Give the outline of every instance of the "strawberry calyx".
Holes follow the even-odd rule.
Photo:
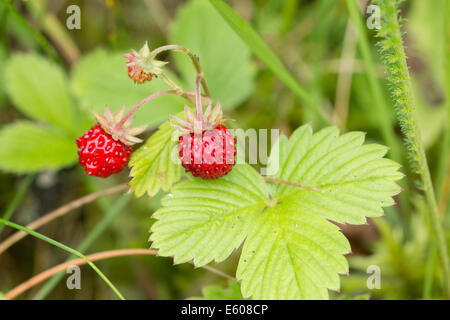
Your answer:
[[[146,130],[146,126],[131,127],[131,123],[132,123],[135,117],[130,117],[124,116],[124,105],[118,111],[113,114],[107,106],[103,115],[101,115],[93,111],[93,113],[98,123],[102,128],[106,132],[111,135],[114,140],[120,141],[126,145],[130,146],[136,143],[141,143],[143,140],[135,136]]]
[[[215,129],[222,123],[229,119],[223,119],[223,112],[219,101],[214,107],[210,99],[205,112],[203,114],[202,103],[202,97],[200,91],[200,77],[197,77],[196,86],[196,113],[189,107],[185,104],[184,108],[185,120],[184,120],[172,115],[170,116],[171,126],[183,132],[191,132],[195,134],[200,134],[206,131]]]
[[[144,45],[137,53],[133,48],[131,52],[123,56],[129,61],[126,65],[128,68],[128,76],[136,82],[141,84],[146,81],[150,81],[154,77],[156,77],[164,72],[163,71],[162,67],[168,63],[166,62],[155,59],[157,52],[154,53],[150,50],[147,41]]]

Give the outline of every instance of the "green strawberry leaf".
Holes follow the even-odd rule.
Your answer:
[[[348,273],[348,264],[344,255],[350,252],[349,243],[337,226],[327,220],[357,224],[365,223],[367,216],[381,216],[383,207],[393,204],[392,197],[401,191],[395,182],[403,176],[398,170],[400,165],[383,157],[388,149],[375,144],[363,145],[364,134],[356,132],[340,135],[336,128],[326,128],[313,135],[310,125],[305,125],[296,130],[289,139],[281,135],[277,145],[273,146],[269,166],[276,172],[273,177],[319,188],[322,192],[283,184],[265,183],[255,170],[247,165],[236,165],[230,174],[218,180],[210,181],[199,179],[182,182],[174,186],[171,193],[163,199],[161,208],[154,213],[156,221],[152,228],[151,240],[162,256],[173,256],[176,263],[192,260],[198,267],[213,260],[222,261],[245,240],[237,272],[238,279],[242,280],[241,289],[244,296],[259,299],[328,299],[328,289],[340,290],[339,274]]]
[[[158,131],[154,134],[137,150],[132,153],[129,163],[131,169],[130,176],[133,177],[130,183],[130,187],[137,197],[141,196],[146,192],[149,196],[153,196],[161,189],[166,192],[169,191],[172,185],[181,179],[182,171],[182,167],[177,157],[173,156],[173,152],[177,150],[177,146],[178,136],[176,131],[167,121],[159,127]]]
[[[200,266],[208,263],[214,260],[218,262],[225,260],[234,250],[239,247],[248,233],[254,221],[264,208],[264,200],[267,196],[264,181],[248,164],[235,166],[229,174],[220,179],[207,181],[197,177],[191,181],[183,181],[173,187],[170,193],[161,202],[163,207],[154,213],[154,218],[158,220],[152,226],[153,231],[150,238],[153,242],[152,246],[159,249],[159,254],[163,256],[174,256],[174,263],[183,263],[193,259],[195,265]]]
[[[0,300],[6,300],[6,299],[5,295],[1,292],[0,293]]]
[[[124,105],[126,110],[130,109],[140,101],[153,93],[165,90],[170,89],[161,79],[155,78],[150,81],[143,84],[136,84],[127,75],[126,59],[123,57],[123,53],[114,53],[103,50],[97,50],[83,57],[81,61],[74,67],[71,77],[71,88],[73,93],[78,99],[82,107],[89,111],[93,109],[97,112],[103,114],[106,105],[114,112]],[[184,99],[174,95],[167,95],[155,99],[143,106],[135,113],[136,119],[132,125],[148,125],[153,127],[167,120],[168,116],[183,110]],[[175,77],[169,74],[173,80]]]
[[[247,98],[253,90],[255,69],[251,62],[251,53],[247,47],[228,25],[209,2],[201,0],[192,0],[185,5],[177,12],[177,18],[172,26],[170,37],[172,43],[184,46],[199,56],[212,96],[217,98],[225,109],[236,106]],[[173,53],[175,62],[181,73],[185,82],[194,88],[195,72],[189,58],[179,53]]]
[[[45,58],[32,54],[17,54],[6,62],[4,78],[6,91],[13,102],[18,109],[31,118],[58,126],[74,137],[79,134],[79,124],[76,119],[80,118],[77,110],[74,106],[69,92],[66,76],[61,67]]]
[[[207,286],[202,289],[203,297],[191,297],[186,300],[243,300],[241,292],[239,283],[231,280],[228,281],[229,288],[222,288],[221,286],[215,285]]]
[[[351,132],[340,136],[337,128],[331,127],[324,129],[313,135],[311,126],[305,125],[296,130],[290,139],[280,139],[280,146],[282,163],[275,177],[282,179],[300,183],[321,189],[325,193],[321,193],[286,185],[277,185],[274,197],[282,201],[294,201],[305,210],[327,219],[341,223],[362,224],[366,222],[366,217],[377,217],[383,215],[383,207],[395,204],[392,197],[402,190],[395,182],[403,177],[402,173],[398,172],[400,165],[391,160],[382,158],[389,151],[387,147],[376,144],[363,145],[365,134],[361,132]]]
[[[328,299],[328,289],[339,290],[339,278],[338,273],[348,273],[348,264],[343,255],[350,252],[350,245],[338,227],[316,215],[304,210],[294,203],[287,202],[278,204],[271,208],[267,208],[258,218],[246,240],[240,260],[237,275],[238,279],[242,279],[242,290],[244,297],[251,296],[255,299]]]
[[[55,170],[74,164],[77,158],[77,150],[75,142],[73,138],[69,137],[59,130],[27,121],[20,121],[13,124],[7,125],[0,130],[0,165],[0,169],[18,173],[35,172],[47,169]]]

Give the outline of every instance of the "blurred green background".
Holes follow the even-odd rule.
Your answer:
[[[252,53],[207,0],[178,1],[174,0],[7,1],[0,0],[0,215],[6,214],[22,188],[24,195],[17,204],[11,220],[24,225],[74,199],[127,181],[127,171],[106,180],[86,176],[78,164],[74,139],[94,123],[89,110],[102,111],[106,105],[115,110],[124,105],[129,108],[151,93],[167,88],[159,79],[138,87],[127,77],[124,54],[148,41],[151,48],[169,44],[184,45],[200,57],[213,97],[221,100],[227,118],[237,119],[233,126],[245,128],[278,128],[288,135],[301,124],[311,122],[316,130],[324,126],[314,113]],[[343,131],[366,131],[368,141],[383,143],[392,148],[388,156],[397,158],[404,166],[404,191],[396,206],[386,209],[386,216],[362,226],[341,226],[352,245],[353,253],[349,257],[351,270],[349,276],[342,276],[342,291],[332,296],[339,299],[369,294],[371,299],[400,299],[443,298],[438,263],[430,249],[430,228],[424,213],[424,200],[414,174],[406,161],[404,148],[375,44],[374,30],[367,30],[375,65],[376,79],[381,85],[388,112],[382,115],[375,104],[366,64],[358,49],[358,37],[351,22],[345,0],[234,0],[226,2],[254,28],[297,80],[305,87],[326,116]],[[438,175],[437,160],[446,149],[441,143],[446,124],[444,72],[444,0],[408,0],[402,4],[406,48],[424,140],[433,177],[442,187],[438,195],[440,209],[448,239],[450,241],[449,206],[450,174]],[[151,199],[145,196],[138,199],[120,194],[109,196],[87,205],[38,230],[42,233],[74,248],[88,238],[99,224],[108,223],[105,229],[83,254],[122,248],[147,248],[151,214],[159,205],[161,193]],[[210,284],[228,288],[227,280],[203,269],[195,269],[189,264],[173,266],[171,259],[145,256],[119,258],[97,262],[99,266],[128,299],[180,299],[202,295],[202,289]],[[0,291],[5,292],[34,275],[65,260],[68,253],[28,236],[0,256]],[[82,271],[82,290],[68,290],[64,279],[44,296],[38,285],[19,298],[82,299],[114,299],[113,293],[91,269],[84,267]],[[177,97],[162,97],[141,109],[137,115],[138,124],[150,124],[147,136],[170,115],[181,110],[184,102]],[[177,84],[192,91],[194,75],[189,59],[180,54],[163,55]],[[381,289],[369,290],[366,285],[368,265],[378,265],[381,269]],[[81,10],[81,29],[67,30],[67,6],[77,4]],[[214,267],[234,276],[239,254],[235,252],[231,258]],[[0,235],[0,242],[14,231],[6,228]],[[224,293],[216,288],[208,291],[212,298]],[[393,140],[386,136],[386,126],[393,129]],[[364,9],[367,1],[359,1]]]

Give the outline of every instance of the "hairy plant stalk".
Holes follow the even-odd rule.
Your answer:
[[[69,212],[80,207],[84,205],[92,202],[102,197],[106,196],[126,190],[129,186],[126,184],[122,184],[94,193],[93,193],[75,200],[64,205],[46,214],[40,218],[30,223],[25,227],[31,230],[35,230],[52,221],[59,217],[63,216]],[[22,231],[18,231],[0,243],[0,255],[17,242],[26,237],[29,233]]]
[[[176,45],[168,45],[160,47],[152,51],[153,55],[155,56],[162,52],[167,51],[174,51],[183,53],[187,55],[191,60],[197,75],[198,76],[199,76],[201,80],[200,81],[203,89],[207,97],[211,97],[211,95],[205,79],[204,76],[203,70],[198,56],[194,54],[188,49],[182,46]]]
[[[358,0],[347,0],[347,5],[351,19],[358,34],[358,48],[364,62],[368,83],[373,95],[375,111],[373,115],[377,117],[377,122],[380,127],[380,132],[384,141],[390,148],[390,152],[392,159],[399,163],[402,163],[402,158],[401,145],[395,134],[394,126],[391,119],[393,115],[388,104],[386,102],[386,98],[383,92],[382,85],[378,78],[373,55],[371,51],[365,24],[364,24],[358,4]],[[404,212],[410,212],[410,196],[408,182],[400,182],[404,191],[399,196],[400,200],[400,204]]]
[[[188,91],[184,91],[179,87],[169,78],[165,75],[162,75],[164,81],[172,87],[173,89],[157,92],[145,98],[139,102],[129,110],[121,120],[116,124],[115,128],[117,129],[124,125],[125,122],[141,107],[148,102],[154,99],[167,94],[175,94],[180,96],[186,99],[187,101],[192,102],[197,101],[197,94]],[[202,95],[198,95],[201,102],[204,98],[208,103],[211,101],[209,97],[203,97]],[[197,79],[202,79],[198,74]]]
[[[155,93],[145,98],[138,103],[129,110],[121,120],[117,123],[116,128],[117,129],[123,126],[123,125],[133,114],[135,112],[143,105],[148,102],[154,99],[167,94],[176,94],[181,95],[181,91],[180,93],[177,89],[173,89],[171,90],[166,90]]]
[[[36,275],[17,286],[5,294],[6,299],[10,300],[14,299],[28,290],[56,274],[66,270],[69,266],[78,266],[85,265],[88,261],[80,258],[59,264]],[[148,249],[136,249],[122,249],[106,251],[87,255],[86,258],[92,262],[119,257],[142,255],[158,256],[158,252],[156,250]],[[203,266],[203,268],[228,279],[236,281],[237,279],[216,269],[208,266]]]
[[[375,0],[374,3],[380,6],[383,22],[378,34],[381,39],[379,43],[381,53],[388,72],[388,80],[390,81],[392,97],[394,101],[398,119],[403,133],[405,137],[405,141],[408,151],[408,155],[412,163],[413,167],[420,176],[428,207],[428,212],[434,234],[442,268],[445,293],[448,298],[450,298],[450,268],[447,247],[444,232],[441,224],[439,220],[438,209],[429,169],[426,157],[425,149],[418,124],[418,120],[416,108],[413,97],[411,81],[407,64],[400,25],[398,17],[398,0]]]

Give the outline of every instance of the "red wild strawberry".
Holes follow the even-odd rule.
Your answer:
[[[224,121],[222,118],[222,110],[219,102],[213,109],[211,102],[203,115],[199,83],[199,77],[197,77],[196,86],[196,104],[197,112],[196,116],[189,107],[185,105],[185,121],[171,115],[172,122],[171,125],[181,131],[187,133],[180,136],[178,143],[178,154],[183,167],[194,176],[206,179],[215,179],[223,176],[229,173],[235,164],[236,146],[236,142],[228,128],[220,123]]]
[[[98,123],[76,140],[78,148],[79,162],[85,169],[87,174],[104,178],[122,171],[129,161],[130,155],[133,150],[131,144],[142,141],[134,136],[142,132],[146,127],[130,127],[129,124],[133,121],[127,116],[123,117],[124,110],[123,106],[118,112],[113,115],[107,107],[104,115],[99,115],[95,113]]]
[[[205,130],[200,134],[191,133],[180,136],[178,145],[179,151],[179,157],[183,166],[187,172],[191,172],[193,176],[205,179],[213,179],[224,176],[230,172],[235,163],[236,148],[235,147],[236,142],[227,128],[223,125],[218,125],[214,130]]]
[[[130,155],[132,151],[132,147],[126,145],[120,141],[114,140],[111,135],[104,131],[102,127],[98,124],[96,124],[81,137],[76,140],[78,148],[79,162],[85,169],[86,173],[89,175],[97,176],[105,178],[112,174],[122,171],[123,167],[128,163]]]

